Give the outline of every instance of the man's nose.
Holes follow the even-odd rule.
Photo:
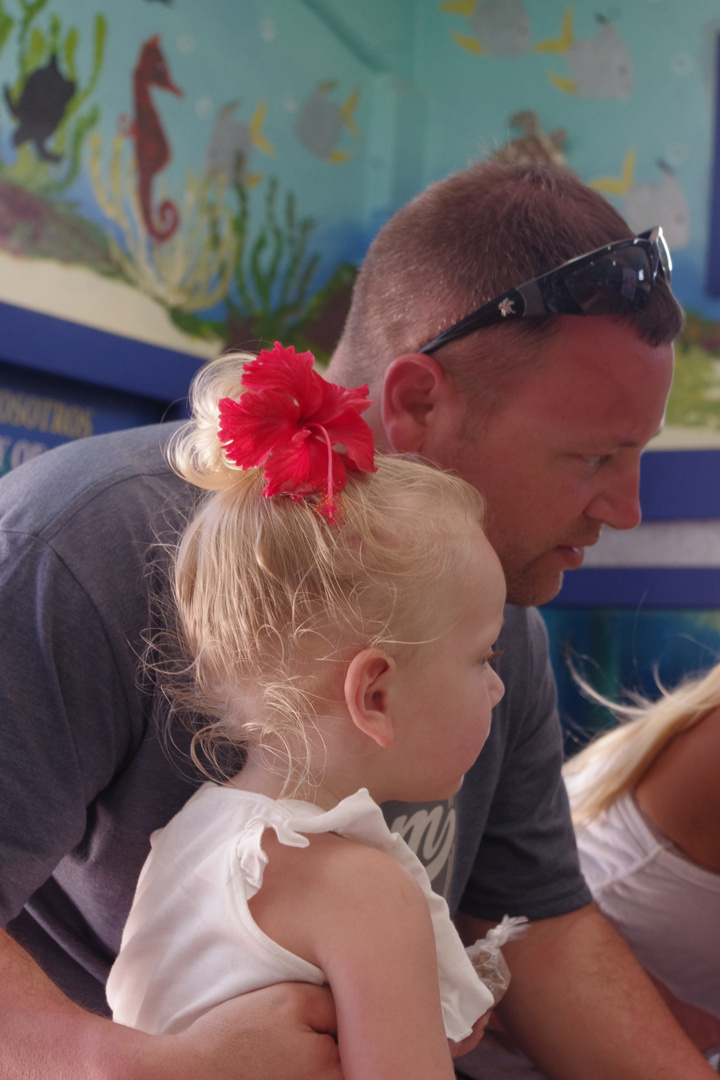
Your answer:
[[[601,490],[596,493],[588,505],[585,512],[586,517],[619,530],[635,529],[640,523],[642,517],[639,496],[639,465],[614,472],[608,476]]]

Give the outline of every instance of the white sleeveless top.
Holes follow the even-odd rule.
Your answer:
[[[687,858],[648,822],[631,794],[625,794],[577,834],[581,867],[597,904],[629,944],[641,964],[680,1000],[720,1019],[720,876]],[[571,801],[573,791],[582,787],[583,773],[566,779]]]
[[[451,921],[445,901],[433,892],[422,864],[399,835],[389,831],[379,807],[364,788],[326,812],[312,804],[295,800],[274,800],[235,788],[205,783],[165,828],[152,835],[152,850],[141,873],[119,955],[107,982],[107,996],[115,1021],[152,1033],[181,1032],[216,1004],[243,993],[282,981],[327,982],[322,970],[281,947],[261,931],[250,915],[248,902],[261,887],[268,858],[261,845],[265,828],[273,829],[282,845],[308,847],[307,835],[332,832],[372,846],[395,858],[419,883],[428,902],[436,939],[443,1016],[447,1036],[457,1042],[470,1034],[473,1023],[493,1005],[492,995],[475,973]]]

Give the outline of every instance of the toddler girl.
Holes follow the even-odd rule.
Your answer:
[[[313,371],[313,357],[276,346],[256,359],[228,355],[204,368],[193,389],[193,420],[175,447],[175,467],[191,482],[210,492],[182,539],[176,559],[174,585],[189,686],[172,687],[173,694],[206,720],[193,741],[220,759],[228,747],[241,749],[243,767],[223,783],[207,782],[165,829],[155,834],[107,990],[116,1021],[152,1032],[179,1032],[219,1002],[267,984],[290,980],[330,984],[336,1004],[340,1055],[345,1080],[453,1080],[449,1039],[469,1050],[493,1001],[465,954],[442,899],[432,892],[425,870],[401,838],[388,830],[378,805],[387,800],[441,800],[455,793],[483,746],[503,686],[492,667],[493,645],[501,629],[505,591],[501,567],[481,528],[481,497],[463,481],[411,460],[373,456],[371,431],[360,415],[368,405],[366,387],[349,391],[329,384]]]

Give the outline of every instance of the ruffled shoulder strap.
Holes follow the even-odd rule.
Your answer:
[[[262,846],[263,833],[269,828],[274,831],[280,843],[289,847],[303,848],[308,846],[309,842],[302,826],[305,820],[311,821],[317,815],[323,814],[311,804],[290,800],[276,801],[259,796],[253,806],[242,833],[236,843],[236,856],[248,888],[248,899],[261,888],[268,857]]]
[[[252,801],[248,808],[248,816],[241,835],[236,843],[236,854],[243,876],[253,895],[261,888],[268,857],[261,844],[265,829],[272,828],[281,844],[291,847],[303,848],[309,845],[309,836],[333,832],[394,854],[405,846],[400,837],[389,833],[380,809],[365,789],[361,789],[328,811],[324,811],[316,805],[298,800],[272,800],[263,796],[251,796]]]

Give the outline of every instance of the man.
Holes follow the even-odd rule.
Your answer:
[[[419,453],[471,479],[489,500],[489,535],[501,556],[515,606],[549,600],[605,524],[628,529],[639,522],[637,499],[639,454],[662,422],[681,314],[669,291],[661,241],[627,242],[581,265],[520,292],[504,293],[575,256],[630,237],[628,227],[603,200],[570,177],[551,170],[487,165],[471,170],[432,188],[388,223],[368,254],[330,375],[349,386],[368,379],[376,403],[371,420],[380,446]],[[99,1010],[103,983],[151,832],[187,798],[191,784],[162,755],[163,701],[134,677],[150,596],[162,598],[165,548],[192,497],[162,464],[157,430],[147,428],[68,447],[28,464],[0,484],[0,515],[6,544],[0,581],[0,717],[3,723],[2,908],[13,935],[75,1001]],[[416,808],[392,806],[387,812],[432,865],[433,880],[450,886],[461,929],[472,940],[506,913],[529,915],[534,924],[526,938],[507,948],[514,980],[500,1014],[503,1023],[550,1077],[698,1080],[712,1074],[669,1017],[644,976],[594,909],[579,873],[559,771],[561,750],[547,650],[539,617],[530,607],[508,607],[501,672],[508,688],[482,756],[466,779],[457,808],[427,808],[422,832]],[[333,1025],[330,1002],[295,997],[309,988],[275,988],[290,1022],[249,998],[227,1003],[184,1036],[157,1039],[109,1025],[63,998],[12,940],[7,940],[0,956],[3,1056],[17,1066],[7,1076],[154,1076],[320,1077],[340,1075],[327,1032]],[[437,335],[496,296],[471,333]],[[552,316],[557,308],[600,314]],[[538,317],[517,319],[527,301]]]
[[[631,235],[626,225],[601,199],[565,175],[545,170],[487,166],[461,173],[424,193],[391,220],[371,247],[356,285],[351,313],[328,374],[338,382],[369,380],[387,444],[397,451],[420,453],[474,483],[489,501],[488,534],[503,562],[511,605],[544,603],[558,593],[564,571],[581,565],[583,548],[596,542],[603,524],[630,529],[639,524],[638,486],[640,453],[661,424],[673,366],[669,344],[680,329],[679,314],[660,273],[646,306],[622,313],[622,295],[632,274],[623,249],[578,262],[567,271],[518,293],[517,286],[562,265],[567,260]],[[476,784],[461,791],[461,830],[478,830],[473,867],[456,864],[454,890],[458,925],[470,943],[505,913],[529,915],[535,923],[526,938],[506,947],[514,980],[499,1013],[504,1025],[551,1078],[707,1075],[707,1066],[680,1043],[666,1044],[670,1026],[658,1021],[657,1003],[612,931],[578,893],[564,851],[562,794],[553,780],[559,754],[553,699],[539,676],[523,675],[528,639],[535,644],[530,663],[546,671],[546,647],[531,613],[508,607],[501,675],[507,684],[506,700],[496,712],[490,741],[474,771]],[[550,315],[542,306],[553,309],[598,312],[587,317]],[[490,807],[478,797],[487,783],[494,784]],[[534,304],[537,317],[516,318],[526,304]],[[494,1075],[489,1060],[480,1076]],[[482,1069],[485,1046],[475,1055]]]

